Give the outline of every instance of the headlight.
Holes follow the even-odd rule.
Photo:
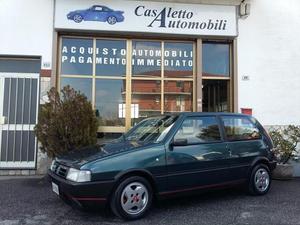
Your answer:
[[[72,181],[79,182],[86,182],[91,181],[91,171],[87,170],[79,170],[72,168],[70,168],[67,175],[67,179]]]
[[[51,164],[50,166],[50,170],[54,172],[56,168],[55,161],[56,163],[55,159],[54,159]]]

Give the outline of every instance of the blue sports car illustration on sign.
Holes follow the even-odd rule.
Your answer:
[[[120,22],[124,21],[123,11],[115,11],[105,6],[99,5],[93,5],[93,6],[87,9],[83,10],[79,10],[71,11],[71,12],[67,14],[67,19],[75,21],[73,22],[79,23],[83,21],[83,20],[88,21],[94,21],[107,22],[112,25],[118,22]]]

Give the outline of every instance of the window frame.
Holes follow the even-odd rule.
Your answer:
[[[175,137],[177,133],[180,129],[185,120],[190,119],[208,117],[215,118],[216,122],[217,123],[220,135],[220,140],[206,142],[192,143],[185,145],[186,146],[201,145],[208,144],[223,143],[225,141],[223,132],[219,117],[216,115],[190,115],[192,116],[188,116],[184,117],[174,132],[170,143],[173,143],[175,139]]]
[[[236,79],[235,68],[236,64],[234,51],[235,47],[234,48],[235,41],[231,39],[226,40],[208,39],[201,39],[201,49],[199,53],[197,53],[201,55],[201,72],[202,86],[203,84],[203,80],[208,80],[206,81],[213,80],[227,81],[228,83],[228,91],[227,95],[228,99],[227,100],[228,108],[228,112],[237,112],[236,106],[236,102],[235,102],[237,97],[235,96],[236,82],[235,77]],[[225,75],[219,76],[205,76],[203,72],[203,49],[202,49],[204,44],[225,44],[229,45],[229,75],[223,76]],[[201,94],[202,99],[203,101],[203,97]],[[202,112],[202,107],[201,110]]]
[[[251,141],[262,140],[263,136],[263,135],[260,128],[247,116],[239,115],[220,115],[220,121],[224,138],[227,142],[232,142],[247,141]],[[246,139],[232,139],[234,140],[228,139],[225,128],[225,126],[223,119],[221,119],[225,117],[231,117],[241,119],[247,119],[249,123],[253,125],[259,132],[259,136],[258,138]]]
[[[132,126],[131,110],[132,98],[131,99],[132,90],[131,88],[133,80],[153,80],[161,82],[161,106],[160,115],[164,114],[165,109],[164,108],[165,97],[164,90],[164,81],[188,81],[192,82],[192,91],[191,95],[192,99],[192,112],[196,111],[197,104],[196,97],[197,64],[197,60],[196,41],[193,39],[181,39],[177,40],[170,38],[144,38],[123,36],[121,37],[107,36],[85,35],[74,35],[65,33],[67,34],[60,34],[58,37],[58,46],[57,51],[58,51],[56,79],[56,86],[59,92],[61,84],[60,78],[92,78],[93,82],[92,93],[92,100],[91,102],[94,109],[95,107],[95,102],[96,98],[95,93],[96,89],[95,84],[97,79],[117,79],[126,80],[126,105],[125,126],[98,126],[98,132],[109,132],[113,133],[120,132],[125,132],[129,130]],[[86,75],[66,75],[61,73],[62,40],[65,38],[82,39],[93,39],[93,48],[96,48],[96,40],[118,40],[126,42],[126,72],[125,76],[97,76],[96,73],[95,63],[93,63],[93,72],[90,76]],[[131,64],[132,56],[132,41],[137,41],[150,42],[157,41],[161,43],[161,51],[164,52],[164,46],[165,42],[172,43],[170,42],[181,43],[179,42],[192,44],[193,48],[193,76],[189,78],[181,77],[183,78],[168,78],[164,76],[164,63],[161,63],[161,75],[157,77],[151,77],[147,76],[143,77],[134,77],[132,73],[132,62]],[[94,61],[96,56],[94,49],[93,57]],[[164,58],[164,54],[161,55],[162,62]]]

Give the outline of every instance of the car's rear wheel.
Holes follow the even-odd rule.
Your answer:
[[[117,18],[114,16],[110,16],[107,18],[107,22],[111,25],[113,25],[117,22]]]
[[[79,14],[75,14],[73,17],[74,22],[79,23],[83,20],[83,17]]]
[[[139,219],[145,215],[151,206],[152,200],[153,195],[151,186],[145,178],[137,176],[135,176],[124,179],[118,186],[113,194],[111,198],[111,208],[115,215],[121,218],[129,220]]]
[[[263,164],[257,164],[252,170],[250,178],[248,185],[248,189],[250,194],[255,195],[263,195],[267,193],[269,191],[271,183],[271,174],[269,169],[267,165]]]

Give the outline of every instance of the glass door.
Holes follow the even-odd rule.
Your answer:
[[[206,79],[208,80],[203,80],[203,111],[206,112],[228,112],[230,111],[229,90],[229,81],[227,80],[212,80]]]
[[[36,162],[37,141],[34,132],[34,127],[37,121],[37,117],[39,94],[39,74],[5,73],[0,73],[0,83],[1,87],[0,98],[0,122],[0,168],[35,168]]]
[[[232,71],[231,66],[232,62],[231,57],[231,44],[222,42],[212,42],[207,41],[202,43],[202,89],[203,103],[202,101],[203,112],[229,112],[233,111],[231,96],[232,90]]]

